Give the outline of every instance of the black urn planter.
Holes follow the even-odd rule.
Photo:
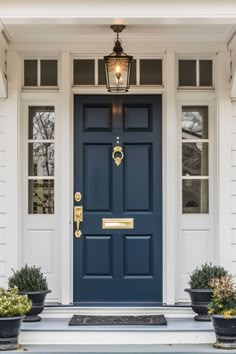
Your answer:
[[[225,349],[236,349],[236,316],[232,316],[231,318],[227,319],[224,318],[223,315],[211,315],[212,320],[214,329],[216,336],[216,343],[212,345],[216,348]]]
[[[14,350],[18,349],[18,338],[20,331],[21,323],[24,316],[15,316],[13,317],[0,317],[0,351]]]
[[[189,293],[191,300],[191,304],[193,311],[198,314],[193,318],[197,321],[209,321],[211,320],[209,315],[208,314],[208,306],[211,301],[213,290],[211,289],[185,289],[185,291]]]
[[[37,315],[39,315],[42,312],[44,308],[44,304],[45,300],[47,294],[51,292],[51,290],[46,290],[42,291],[22,292],[19,293],[22,294],[26,294],[32,302],[32,307],[30,311],[25,315],[23,322],[36,322],[41,321],[41,317]]]

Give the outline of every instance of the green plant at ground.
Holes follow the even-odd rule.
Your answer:
[[[48,285],[46,277],[43,274],[40,267],[31,266],[31,267],[26,264],[26,265],[19,270],[15,271],[13,269],[13,274],[9,279],[9,287],[11,288],[16,286],[19,290],[20,292],[24,292],[39,291],[48,290]]]
[[[208,314],[220,314],[224,316],[224,318],[228,319],[236,315],[236,289],[233,283],[233,279],[232,275],[227,275],[220,278],[213,278],[210,283],[210,285],[213,289],[213,293],[212,300],[208,306]]]
[[[0,317],[6,317],[21,316],[25,314],[31,309],[32,305],[32,304],[31,300],[29,300],[27,295],[19,295],[18,292],[18,288],[14,287],[10,289],[5,290],[7,289],[0,288]]]
[[[200,268],[198,267],[191,273],[189,283],[191,289],[208,289],[212,287],[209,285],[210,281],[214,278],[219,278],[223,276],[225,276],[229,273],[222,267],[218,266],[214,266],[210,263],[211,264],[204,263]]]

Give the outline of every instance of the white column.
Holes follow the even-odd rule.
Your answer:
[[[230,258],[231,250],[231,145],[232,127],[231,128],[232,117],[229,82],[230,74],[230,61],[229,52],[222,50],[217,54],[216,67],[216,82],[217,104],[216,121],[217,119],[217,174],[218,178],[217,182],[216,193],[218,197],[216,218],[216,226],[218,223],[218,242],[216,242],[216,260],[230,271],[231,265],[231,256]]]
[[[18,75],[20,66],[20,59],[16,51],[12,50],[9,46],[7,57],[8,96],[7,101],[7,179],[7,186],[6,225],[7,255],[7,278],[12,274],[11,268],[17,268],[19,265],[19,254],[20,252],[19,247],[21,224],[20,212],[22,209],[20,203],[20,188],[21,184],[20,177],[20,113],[19,101],[20,83]]]
[[[177,244],[176,240],[178,236],[178,207],[177,199],[178,167],[177,163],[178,159],[177,148],[178,147],[177,140],[178,133],[177,128],[176,103],[175,62],[175,53],[173,49],[168,49],[165,62],[166,75],[165,90],[163,106],[163,268],[164,272],[163,283],[164,288],[163,297],[163,301],[169,304],[175,304],[176,268]]]
[[[59,189],[59,196],[58,200],[59,204],[59,217],[61,237],[61,286],[61,300],[63,304],[68,304],[72,299],[73,292],[72,294],[73,256],[72,250],[73,240],[73,236],[71,228],[71,213],[73,202],[72,177],[72,161],[71,157],[73,153],[72,126],[72,114],[71,110],[72,104],[71,85],[70,56],[69,52],[63,52],[61,56],[60,105],[59,103],[60,111],[60,127],[59,131],[60,139],[60,174],[58,183]]]

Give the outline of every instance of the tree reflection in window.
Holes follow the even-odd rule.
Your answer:
[[[55,155],[54,132],[55,130],[54,107],[35,107],[29,107],[28,153],[28,174],[30,178],[28,182],[29,210],[29,214],[54,214],[54,183]],[[50,180],[46,178],[50,176]]]
[[[209,169],[208,150],[209,146],[208,133],[208,106],[182,106],[182,174],[183,178],[182,185],[182,197],[183,213],[209,213]]]

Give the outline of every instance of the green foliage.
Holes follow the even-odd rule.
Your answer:
[[[34,266],[30,267],[26,264],[25,266],[20,269],[21,270],[15,271],[13,269],[13,276],[9,278],[9,287],[11,288],[15,286],[22,292],[38,291],[47,290],[48,288],[47,280],[46,278],[41,271],[40,267],[38,268]]]
[[[236,315],[236,290],[233,283],[232,275],[226,275],[218,279],[214,278],[211,280],[210,285],[213,289],[213,294],[211,303],[208,306],[208,314],[220,314],[224,316],[224,318],[228,319]]]
[[[226,270],[222,267],[218,266],[214,266],[210,263],[209,265],[206,263],[199,268],[198,267],[194,270],[190,276],[190,279],[189,284],[192,290],[193,289],[208,289],[212,287],[209,285],[210,281],[214,278],[219,278],[228,274]]]
[[[27,295],[19,295],[18,293],[18,289],[16,287],[6,290],[0,287],[0,317],[6,317],[21,316],[25,314],[31,309],[32,305],[32,304],[31,300],[29,300]]]

